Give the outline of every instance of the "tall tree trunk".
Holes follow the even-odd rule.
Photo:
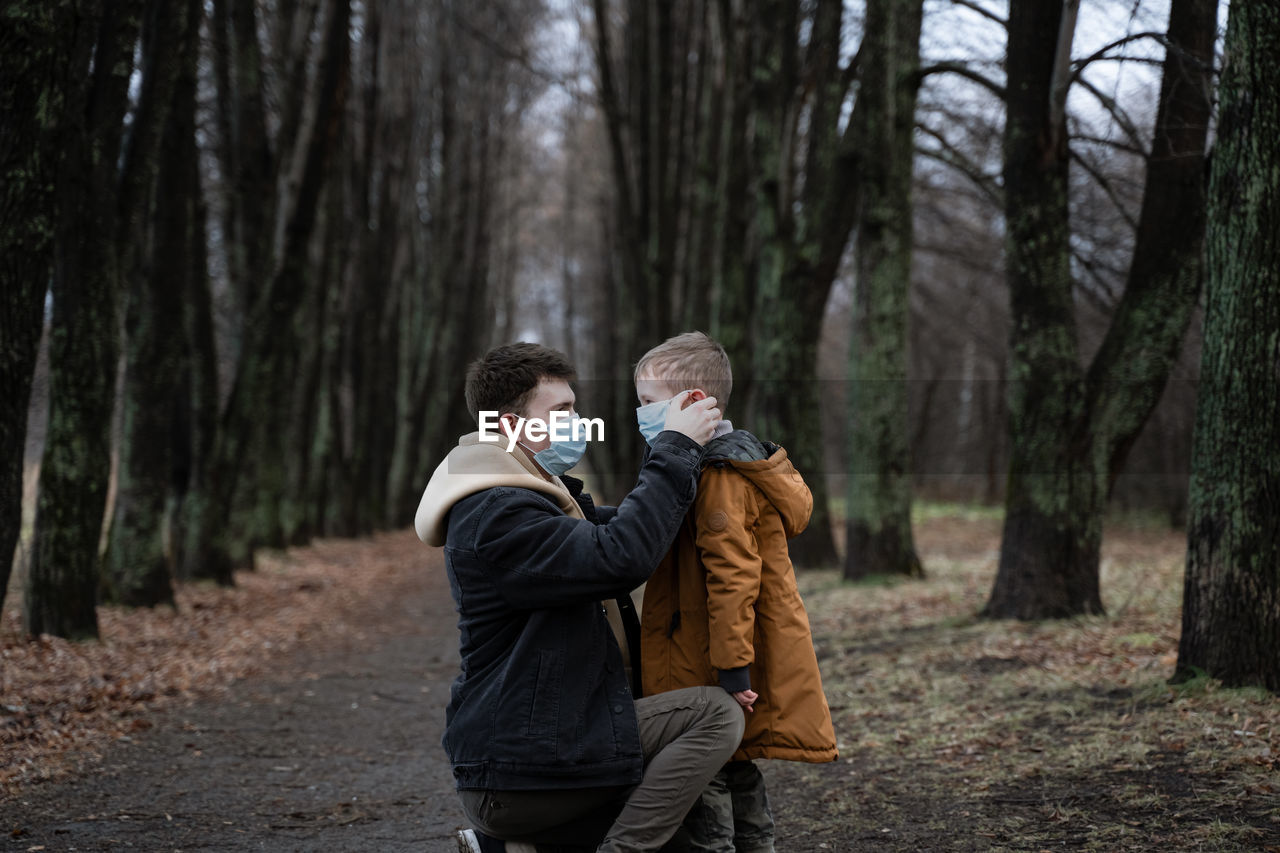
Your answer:
[[[596,319],[608,323],[612,331],[595,365],[598,381],[583,389],[583,405],[609,423],[623,425],[624,434],[592,448],[591,464],[603,500],[617,502],[633,484],[642,446],[631,427],[635,405],[630,368],[644,352],[672,333],[669,281],[658,278],[675,267],[665,224],[680,219],[670,191],[673,170],[670,116],[672,102],[679,96],[673,89],[671,0],[625,0],[625,25],[619,29],[612,27],[609,0],[593,0],[596,62],[600,73],[600,92],[612,168],[615,211],[613,219],[617,257],[603,302],[607,315]]]
[[[245,491],[240,538],[233,551],[240,559],[252,559],[252,549],[258,545],[280,546],[291,542],[292,525],[303,515],[289,489],[291,467],[305,463],[310,451],[310,426],[298,422],[299,409],[306,412],[302,389],[295,388],[297,378],[305,376],[297,315],[304,300],[318,290],[308,255],[328,177],[328,165],[339,150],[349,86],[350,37],[348,31],[351,9],[350,0],[334,0],[329,9],[310,120],[295,154],[297,195],[288,200],[279,265],[249,322],[246,333],[245,372],[238,377],[248,379],[246,392],[240,399],[246,407],[228,412],[229,419],[250,436],[258,469]],[[300,544],[295,534],[291,544]]]
[[[471,335],[474,313],[466,311],[467,298],[461,283],[466,275],[468,205],[475,202],[471,171],[474,153],[458,84],[460,57],[455,49],[455,15],[444,2],[437,22],[438,66],[435,70],[437,126],[431,129],[433,148],[438,148],[441,167],[431,188],[433,208],[441,213],[434,217],[428,237],[426,272],[419,272],[404,294],[400,328],[401,354],[397,401],[400,418],[388,481],[388,525],[401,526],[412,520],[425,482],[449,440],[466,427],[459,384],[465,370],[462,350]]]
[[[352,483],[329,482],[330,471],[344,471],[341,465],[331,465],[341,455],[340,440],[344,415],[338,379],[338,364],[341,352],[343,323],[348,313],[345,304],[349,298],[343,279],[351,244],[340,237],[347,224],[343,218],[349,181],[343,178],[327,184],[319,231],[319,264],[310,277],[309,292],[295,321],[300,359],[289,430],[296,443],[289,448],[288,497],[283,518],[287,542],[301,544],[322,533],[330,501],[336,494],[331,487],[351,489]],[[350,170],[349,152],[343,149],[346,168]],[[367,217],[355,220],[368,222]]]
[[[0,127],[0,228],[0,291],[6,295],[0,305],[0,613],[3,609],[15,548],[21,534],[24,455],[31,385],[43,323],[43,312],[53,262],[54,232],[57,220],[56,196],[53,192],[69,87],[79,85],[73,50],[72,3],[41,0],[6,0],[0,7],[0,19],[6,23],[0,31],[0,112],[6,117]]]
[[[258,40],[258,26],[254,0],[212,0],[209,25],[216,94],[217,152],[225,183],[221,227],[226,250],[227,274],[236,307],[234,325],[225,339],[227,351],[221,355],[237,365],[237,377],[244,357],[244,335],[251,304],[257,299],[252,284],[270,274],[270,226],[276,207],[274,171],[278,163],[266,129],[264,65]],[[209,580],[224,585],[232,585],[236,564],[232,555],[231,504],[241,471],[218,460],[245,457],[246,437],[228,434],[231,399],[224,405],[215,408],[213,433],[199,438],[193,434],[192,449],[207,451],[202,465],[192,468],[193,487],[183,500],[181,547],[177,555],[176,575],[185,579]],[[202,308],[192,305],[185,316],[191,330],[192,378],[204,378],[205,359],[213,357]],[[200,396],[192,394],[193,415],[203,411]],[[196,296],[202,296],[208,281],[195,281]],[[291,93],[293,99],[301,99],[300,93]],[[202,382],[192,392],[205,389]]]
[[[1200,386],[1193,448],[1188,545],[1182,631],[1176,672],[1183,679],[1201,670],[1231,686],[1258,685],[1280,694],[1280,397],[1276,394],[1280,357],[1280,188],[1275,178],[1280,171],[1280,95],[1276,83],[1280,62],[1280,18],[1272,5],[1243,3],[1231,4],[1220,98],[1220,115],[1210,183],[1207,300]]]
[[[421,452],[419,441],[426,427],[428,389],[431,376],[431,356],[440,333],[438,305],[444,295],[435,292],[423,279],[428,277],[420,274],[402,283],[399,301],[398,361],[395,410],[397,419],[391,463],[387,475],[386,516],[382,521],[388,527],[400,527],[412,518],[421,494],[421,482],[416,480]]]
[[[724,66],[720,76],[724,90],[724,105],[716,157],[719,165],[713,191],[717,202],[710,212],[716,225],[711,237],[711,303],[708,307],[710,332],[725,348],[733,365],[753,365],[751,318],[755,303],[758,244],[752,228],[754,153],[746,142],[755,96],[752,74],[756,44],[752,25],[741,0],[717,0],[712,18],[722,46]],[[734,388],[740,405],[751,398],[752,371],[740,367]]]
[[[1203,162],[1210,110],[1211,64],[1216,15],[1215,0],[1174,0],[1170,13],[1169,42],[1141,215],[1126,289],[1104,341],[1086,375],[1080,367],[1072,305],[1066,197],[1067,152],[1062,107],[1066,62],[1049,55],[1049,46],[1068,38],[1055,6],[1014,2],[1009,21],[1009,90],[1005,170],[1008,270],[1013,312],[1009,417],[1011,448],[1003,542],[997,576],[984,614],[997,618],[1052,618],[1102,611],[1099,576],[1102,521],[1110,491],[1131,446],[1161,396],[1198,296],[1204,228]]]
[[[283,544],[282,510],[287,480],[286,429],[291,411],[281,401],[291,400],[293,316],[306,292],[307,256],[331,153],[336,149],[348,85],[350,0],[335,0],[328,9],[309,124],[298,142],[297,192],[288,205],[280,259],[263,292],[257,296],[246,322],[243,346],[231,392],[219,427],[210,474],[211,493],[195,526],[196,544],[184,556],[202,568],[198,574],[230,582],[232,566],[250,564],[256,544]],[[241,477],[247,459],[255,468],[251,477]]]
[[[78,124],[65,141],[58,183],[60,210],[53,281],[53,313],[50,337],[50,414],[40,482],[33,554],[25,594],[24,611],[28,631],[74,638],[97,637],[98,630],[95,606],[99,574],[99,547],[110,471],[111,423],[119,348],[117,314],[119,280],[118,251],[114,229],[101,226],[118,220],[120,187],[119,160],[134,52],[144,7],[143,0],[116,3],[100,18],[91,18],[85,31],[98,37],[87,92],[66,104]],[[79,72],[88,74],[89,49],[80,46],[73,52]]]
[[[831,523],[819,412],[820,400],[816,373],[819,332],[834,273],[826,277],[818,248],[820,229],[808,219],[810,210],[797,220],[795,157],[800,104],[793,96],[800,84],[799,50],[800,6],[791,0],[759,0],[754,9],[752,86],[754,126],[751,143],[755,180],[755,233],[759,242],[751,318],[751,385],[746,399],[734,404],[745,416],[746,426],[761,437],[784,444],[813,492],[814,508],[807,530],[790,543],[792,560],[800,566],[832,566],[837,560]],[[814,43],[830,43],[832,26],[838,31],[839,12],[829,2],[814,23]],[[820,137],[831,130],[830,125],[811,130]],[[821,64],[826,71],[840,66],[833,60]],[[806,172],[806,182],[818,175]]]
[[[284,487],[284,461],[273,443],[280,441],[288,414],[287,396],[276,397],[257,417],[244,421],[233,407],[246,405],[240,377],[251,374],[254,382],[268,382],[275,371],[289,372],[296,352],[291,339],[269,341],[284,353],[285,363],[262,360],[264,325],[272,325],[272,288],[282,272],[286,223],[292,215],[289,205],[302,190],[299,168],[316,128],[316,92],[307,88],[308,60],[328,42],[322,34],[314,48],[316,4],[285,3],[271,10],[249,0],[214,0],[211,23],[218,94],[219,149],[222,171],[227,177],[223,224],[229,282],[237,310],[226,343],[236,378],[217,430],[217,448],[237,447],[239,460],[252,460],[252,464],[227,465],[225,456],[215,452],[208,475],[209,493],[191,506],[195,510],[209,509],[213,516],[193,516],[184,557],[194,561],[183,573],[230,583],[233,567],[251,565],[254,546],[283,544],[279,497]],[[274,144],[268,128],[268,86],[274,69],[280,97],[280,123]],[[264,53],[260,40],[273,29],[282,36],[274,45],[274,64]],[[278,317],[277,336],[293,329]],[[303,116],[311,116],[312,124],[303,127]],[[313,64],[324,66],[323,54]]]
[[[1051,102],[1064,70],[1054,62],[1059,42],[1071,43],[1061,4],[1012,0],[1008,25],[1008,97],[1005,135],[1006,265],[1012,307],[1010,407],[1010,457],[1003,538],[997,581],[986,611],[989,616],[1031,618],[1102,612],[1098,581],[1085,556],[1101,529],[1089,529],[1087,519],[1097,517],[1097,489],[1076,459],[1074,428],[1082,423],[1084,386],[1074,329],[1068,217],[1068,148],[1064,116]]]
[[[121,444],[113,522],[106,557],[107,578],[113,599],[130,607],[173,603],[168,517],[173,471],[172,433],[179,397],[179,372],[185,344],[180,334],[183,296],[192,218],[184,185],[187,166],[180,158],[189,153],[181,138],[182,124],[169,118],[178,112],[176,97],[194,98],[199,19],[189,17],[193,4],[184,1],[176,11],[152,2],[144,35],[142,99],[134,125],[135,214],[123,218],[142,227],[126,229],[121,239],[121,259],[134,255],[141,262],[123,271],[129,290],[126,312],[126,356]],[[150,245],[140,245],[129,251],[124,244],[136,234],[151,234]],[[153,205],[151,186],[158,183]]]
[[[867,171],[862,190],[862,211],[856,233],[856,276],[850,371],[850,457],[846,550],[843,575],[850,579],[882,574],[924,575],[911,533],[911,472],[907,417],[906,345],[912,251],[911,187],[914,158],[914,137],[922,0],[870,0],[867,9],[858,115],[863,151],[881,168]]]
[[[813,287],[811,278],[802,268],[790,271],[779,280],[770,280],[770,262],[767,258],[762,266],[756,313],[757,334],[754,349],[753,381],[749,399],[731,401],[737,412],[746,411],[743,426],[762,438],[783,444],[813,494],[813,510],[807,529],[789,543],[792,561],[799,567],[831,567],[837,562],[828,497],[827,464],[822,442],[820,413],[820,382],[815,379],[822,310],[783,296]]]
[[[458,183],[453,187],[459,212],[455,235],[444,247],[447,259],[440,269],[446,274],[437,280],[436,289],[447,293],[433,360],[432,380],[428,389],[427,410],[434,421],[425,436],[414,479],[419,491],[457,436],[473,425],[463,406],[465,372],[458,368],[483,355],[482,312],[488,293],[493,188],[491,171],[495,158],[490,118],[476,116],[459,125],[455,139]],[[453,105],[460,117],[466,119],[471,110],[466,101]]]
[[[1103,483],[1105,502],[1137,437],[1158,404],[1184,340],[1202,289],[1206,222],[1206,149],[1212,116],[1214,44],[1216,39],[1218,0],[1173,0],[1170,9],[1166,56],[1141,209],[1125,291],[1108,332],[1088,371],[1086,404],[1092,426],[1090,454],[1096,481]]]
[[[184,581],[197,579],[192,573],[195,561],[185,559],[189,549],[199,548],[198,523],[210,494],[209,472],[218,420],[219,398],[213,303],[209,280],[206,236],[207,222],[196,137],[196,79],[189,65],[179,83],[174,115],[177,150],[169,152],[184,169],[177,194],[188,201],[183,211],[191,217],[186,233],[185,270],[174,274],[183,285],[180,326],[184,343],[179,376],[178,414],[173,423],[173,489],[175,502],[172,559],[176,576]]]
[[[362,100],[365,160],[355,171],[356,222],[370,222],[350,257],[350,268],[343,271],[350,307],[342,333],[342,361],[335,381],[349,390],[349,427],[335,435],[338,449],[328,476],[331,494],[325,524],[328,535],[348,530],[350,535],[364,534],[381,527],[386,513],[386,485],[396,420],[385,415],[395,410],[395,391],[399,367],[393,294],[408,274],[404,248],[409,238],[399,224],[413,207],[404,190],[412,146],[412,87],[402,79],[415,76],[401,73],[411,64],[412,18],[402,0],[385,4],[372,3],[363,41],[367,86]]]
[[[217,84],[220,165],[226,181],[223,228],[227,252],[228,277],[237,307],[237,324],[230,337],[229,356],[238,363],[242,346],[243,325],[263,287],[257,286],[272,269],[271,238],[278,205],[275,172],[280,164],[267,130],[264,60],[258,38],[259,22],[254,0],[213,0],[210,27]],[[304,93],[292,90],[285,98],[291,105],[305,102]]]
[[[825,308],[854,228],[862,192],[864,154],[855,139],[860,120],[856,114],[866,106],[860,98],[849,108],[849,93],[860,71],[856,57],[842,66],[844,4],[838,0],[821,0],[813,8],[811,33],[804,50],[800,83],[810,95],[806,137],[799,133],[801,122],[795,106],[787,106],[785,131],[792,139],[787,149],[806,144],[803,180],[781,174],[787,183],[779,211],[796,215],[785,265],[785,282],[779,293],[790,305],[786,310],[799,319],[795,339],[769,342],[767,338],[754,344],[758,375],[766,375],[770,346],[777,347],[785,365],[778,376],[806,381],[797,399],[791,401],[784,387],[773,386],[775,404],[769,404],[767,396],[753,395],[753,412],[780,406],[790,422],[781,426],[799,466],[804,473],[828,471],[818,416],[821,395],[817,376],[817,346]],[[799,565],[831,565],[836,562],[826,478],[822,475],[810,478],[815,506],[808,530],[793,543],[793,557]],[[762,262],[757,278],[756,313],[766,310],[765,266]],[[757,162],[753,168],[768,175],[765,162]],[[842,118],[849,117],[842,131]]]

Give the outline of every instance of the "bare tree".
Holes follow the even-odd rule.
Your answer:
[[[1128,281],[1105,340],[1086,371],[1081,365],[1074,318],[1065,98],[1074,73],[1068,60],[1074,27],[1073,7],[1013,0],[1010,7],[1004,180],[1007,232],[1007,266],[1012,310],[1010,410],[1011,453],[1000,565],[985,615],[995,617],[1044,618],[1102,611],[1098,574],[1102,519],[1110,490],[1131,445],[1159,399],[1185,333],[1199,291],[1204,215],[1203,161],[1209,120],[1211,64],[1217,12],[1214,0],[1175,0],[1171,7],[1167,55],[1143,205]]]

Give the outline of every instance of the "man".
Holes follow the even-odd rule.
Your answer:
[[[445,562],[459,616],[461,672],[453,686],[443,742],[450,759],[465,813],[478,831],[479,850],[503,850],[493,839],[592,848],[607,852],[658,850],[670,837],[705,786],[737,747],[743,733],[743,710],[720,688],[698,687],[635,700],[639,626],[628,594],[648,577],[670,545],[694,497],[703,449],[721,416],[713,398],[675,400],[631,494],[616,508],[596,508],[578,480],[564,475],[582,455],[586,442],[527,428],[573,414],[572,367],[562,354],[539,345],[520,343],[495,348],[468,369],[466,403],[477,423],[498,425],[500,435],[466,434],[438,467],[424,493],[414,525],[426,543],[445,546]]]

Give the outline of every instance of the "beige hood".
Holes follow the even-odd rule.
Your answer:
[[[421,540],[432,546],[445,545],[447,514],[456,502],[472,494],[499,486],[517,487],[533,490],[549,496],[567,514],[582,518],[581,510],[559,478],[548,481],[526,454],[518,449],[508,453],[503,443],[481,443],[478,431],[460,437],[457,445],[437,467],[425,489],[415,516],[415,530]]]

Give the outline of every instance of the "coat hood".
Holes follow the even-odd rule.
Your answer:
[[[728,465],[748,479],[763,492],[780,514],[787,538],[796,536],[806,528],[813,508],[812,494],[800,474],[792,464],[785,449],[770,442],[763,442],[745,430],[735,430],[708,443],[704,460],[705,465]]]
[[[455,503],[468,496],[488,489],[503,486],[529,489],[547,495],[567,514],[581,513],[572,496],[559,478],[545,479],[532,461],[522,452],[508,452],[501,443],[481,442],[478,431],[460,437],[458,444],[436,468],[424,492],[415,516],[415,529],[418,537],[429,545],[440,546],[445,544],[448,513]]]

